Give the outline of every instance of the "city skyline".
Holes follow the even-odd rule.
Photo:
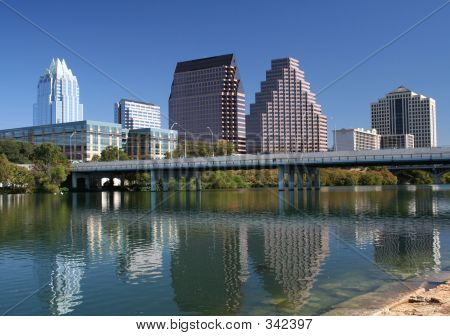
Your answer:
[[[450,107],[450,101],[447,97],[450,68],[444,60],[449,59],[450,47],[442,43],[449,24],[445,18],[449,13],[449,7],[443,10],[345,78],[323,92],[323,88],[371,52],[397,36],[440,5],[442,1],[408,4],[408,16],[400,16],[404,3],[389,4],[390,13],[386,13],[383,2],[368,5],[365,12],[356,1],[340,6],[331,3],[321,14],[321,20],[330,20],[336,29],[332,31],[318,28],[308,30],[308,34],[303,34],[288,20],[283,20],[283,28],[264,28],[258,15],[254,18],[255,28],[248,27],[246,15],[252,6],[245,4],[238,15],[238,28],[248,32],[231,43],[223,44],[221,38],[212,39],[215,32],[220,38],[226,33],[224,28],[210,31],[203,25],[194,28],[189,26],[183,32],[178,28],[185,23],[184,18],[171,29],[167,23],[160,32],[151,35],[160,51],[157,55],[144,48],[128,56],[119,50],[111,55],[109,44],[134,32],[131,40],[136,41],[168,15],[170,6],[141,4],[143,14],[155,8],[161,15],[154,23],[136,24],[124,31],[114,30],[115,36],[107,36],[106,31],[96,28],[98,23],[94,18],[96,9],[86,17],[87,30],[91,28],[103,39],[96,48],[92,48],[91,37],[75,31],[70,25],[62,26],[60,17],[51,23],[43,19],[48,12],[58,13],[57,6],[51,6],[51,1],[39,7],[30,3],[10,3],[14,7],[99,67],[113,78],[143,98],[161,106],[163,127],[167,127],[168,100],[171,79],[176,62],[186,59],[192,59],[232,52],[237,54],[247,97],[247,113],[271,59],[288,56],[298,58],[306,71],[313,91],[318,92],[324,114],[330,116],[329,129],[347,127],[370,127],[370,103],[402,84],[437,100],[439,145],[450,144],[450,135],[442,131],[450,119],[446,112]],[[85,106],[85,119],[112,121],[111,103],[124,97],[135,98],[123,89],[18,17],[4,6],[0,12],[2,25],[16,31],[13,37],[5,36],[4,41],[8,48],[1,70],[7,79],[16,74],[13,80],[0,82],[6,108],[2,115],[4,122],[3,129],[33,124],[30,109],[35,99],[35,84],[43,65],[56,56],[67,59],[77,74],[83,90],[83,102]],[[358,32],[354,32],[352,24],[332,19],[348,11],[357,16]],[[198,14],[214,27],[213,7],[206,6]],[[271,37],[292,28],[292,32],[275,40],[273,46],[265,47],[264,33]],[[312,14],[304,24],[318,19],[318,6],[313,4],[305,4]],[[252,10],[261,16],[271,11],[275,5],[268,4]],[[433,53],[429,53],[429,47],[417,48],[416,40],[426,39],[428,45],[432,45]],[[384,27],[377,26],[377,32],[372,29],[382,15],[390,23]],[[142,14],[135,12],[137,3],[120,15]],[[85,11],[87,3],[80,2],[74,13]],[[293,37],[301,43],[294,47],[285,41]],[[30,58],[26,50],[40,44]],[[302,6],[294,4],[290,18]],[[349,100],[347,95],[356,91],[359,95]],[[193,11],[183,4],[179,10]],[[329,57],[324,51],[333,51],[333,57]],[[16,112],[13,119],[10,112],[13,107]],[[263,32],[255,36],[256,28]],[[171,39],[173,43],[168,47],[166,42]],[[109,16],[100,16],[103,22]],[[96,8],[101,4],[91,4]],[[64,20],[73,20],[71,16]],[[101,90],[92,89],[101,86]]]

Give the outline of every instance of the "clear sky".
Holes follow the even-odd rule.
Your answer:
[[[39,77],[49,65],[53,57],[64,58],[78,79],[86,119],[113,121],[113,103],[121,98],[143,99],[161,106],[163,127],[167,127],[168,100],[175,62],[235,52],[247,97],[247,114],[272,59],[288,56],[298,58],[313,91],[317,92],[374,51],[395,38],[444,3],[447,0],[388,0],[366,1],[357,0],[227,1],[138,1],[0,0],[0,102],[0,129],[32,125],[32,106],[36,99],[36,87]],[[435,98],[437,102],[438,145],[450,145],[450,4],[429,19],[318,96],[324,114],[330,117],[329,129],[347,127],[370,127],[370,104],[396,87],[403,85],[418,93]],[[134,97],[127,91],[4,6],[1,2],[6,2],[32,21],[55,36],[65,44],[134,93]]]

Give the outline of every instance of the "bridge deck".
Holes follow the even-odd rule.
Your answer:
[[[157,160],[139,160],[104,162],[92,162],[73,164],[72,172],[82,173],[105,172],[147,171],[156,170],[219,170],[276,168],[282,166],[327,167],[346,167],[387,165],[391,166],[410,165],[427,165],[450,164],[450,148],[437,147],[437,148],[398,149],[384,150],[356,151],[321,152],[311,153],[269,154],[213,157],[203,157]]]

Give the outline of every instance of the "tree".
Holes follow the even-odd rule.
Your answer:
[[[30,163],[31,161],[31,156],[33,151],[34,145],[27,143],[9,139],[0,140],[0,154],[4,154],[7,158],[9,162],[21,164]]]
[[[2,185],[3,189],[14,192],[29,192],[33,191],[35,183],[34,182],[34,178],[30,170],[28,169],[9,162],[4,154],[0,154],[0,182]]]
[[[383,183],[383,176],[375,171],[371,172],[366,172],[362,173],[359,179],[359,184],[364,185],[382,185]]]
[[[100,161],[100,156],[98,154],[94,154],[92,157],[91,161],[98,162],[96,161]]]
[[[450,184],[450,172],[446,173],[442,176],[441,180],[442,182],[442,183],[446,184]]]
[[[225,140],[219,140],[215,145],[215,155],[218,156],[225,156],[232,155],[234,152],[234,147],[233,143]]]
[[[413,184],[432,184],[433,180],[430,173],[425,171],[417,170],[403,170],[405,171],[401,171],[398,175],[398,179],[399,179],[401,183],[406,184],[404,183]]]
[[[57,146],[49,143],[45,143],[35,147],[32,155],[34,167],[33,168],[33,174],[36,180],[38,188],[46,192],[58,192],[60,184],[66,180],[69,172],[69,162]]]
[[[101,153],[100,161],[114,161],[118,160],[122,161],[125,160],[129,160],[129,158],[127,154],[122,150],[117,147],[109,146],[108,145]]]
[[[6,156],[7,155],[1,154],[0,155],[0,182],[3,186],[4,187],[9,183],[10,175],[10,167],[11,165]]]
[[[187,142],[186,147],[187,145],[186,152],[188,157],[201,157],[212,156],[212,148],[210,143],[206,142],[198,141],[200,142]],[[231,155],[235,152],[233,143],[225,140],[218,140],[214,145],[214,152],[215,156]],[[166,153],[165,158],[177,158],[184,157],[185,150],[184,149],[185,144],[179,144],[175,150],[170,155],[170,151]]]
[[[150,186],[151,181],[151,177],[149,173],[144,172],[142,173],[135,173],[128,176],[129,181],[132,188],[135,189],[142,191],[148,190]]]
[[[11,189],[15,192],[23,192],[28,193],[33,191],[35,187],[35,182],[34,177],[32,173],[29,169],[15,165],[11,165],[11,170],[10,168],[11,173],[10,182]]]

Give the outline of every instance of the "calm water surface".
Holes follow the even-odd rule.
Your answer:
[[[17,315],[114,315],[255,314],[323,314],[346,301],[398,281],[424,277],[450,270],[450,187],[356,187],[352,188],[323,188],[320,192],[288,193],[279,194],[274,190],[218,191],[166,194],[111,192],[56,195],[0,195],[0,314]]]

